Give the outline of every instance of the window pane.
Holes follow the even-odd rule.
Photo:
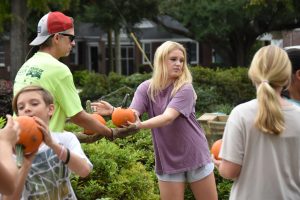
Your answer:
[[[121,49],[121,57],[123,58],[127,57],[127,52],[125,51],[127,51],[126,47],[124,48],[123,46]]]
[[[128,47],[128,58],[133,58],[133,47]]]

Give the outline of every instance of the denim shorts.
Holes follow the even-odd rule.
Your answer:
[[[214,168],[214,164],[213,163],[209,163],[205,165],[195,169],[183,172],[171,174],[160,174],[162,175],[156,174],[158,180],[162,181],[175,182],[186,182],[190,183],[201,180],[202,179],[206,177],[213,172]]]

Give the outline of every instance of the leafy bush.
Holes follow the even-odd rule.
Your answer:
[[[104,74],[90,73],[88,76],[88,78],[83,80],[84,84],[82,88],[81,87],[82,91],[79,94],[81,98],[82,102],[84,102],[89,99],[90,100],[96,100],[102,96],[108,93],[109,93],[109,84],[107,76],[103,75]]]
[[[125,146],[121,148],[116,144],[103,139],[92,144],[84,144],[82,145],[85,152],[93,164],[94,168],[91,174],[86,178],[82,178],[74,177],[72,180],[72,184],[79,199],[83,199],[87,200],[92,199],[96,199],[100,197],[111,199],[143,199],[147,200],[158,199],[158,194],[154,193],[156,184],[150,172],[148,172],[142,164],[138,161],[140,153],[134,150],[130,147]]]
[[[6,119],[2,117],[0,117],[0,129],[4,127],[6,122]]]
[[[83,87],[89,78],[90,74],[91,73],[87,70],[82,70],[80,71],[75,71],[73,74],[73,78],[74,82],[77,87]]]
[[[247,72],[248,69],[242,67],[221,69],[219,68],[214,69],[202,67],[192,67],[191,70],[193,77],[193,84],[198,97],[196,104],[196,110],[201,113],[208,112],[213,112],[220,111],[216,109],[222,108],[226,110],[225,113],[230,113],[231,108],[241,103],[249,100],[255,98],[255,88],[252,84],[248,77]],[[224,105],[227,107],[225,109]]]

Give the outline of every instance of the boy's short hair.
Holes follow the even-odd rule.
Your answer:
[[[287,53],[289,58],[292,65],[292,72],[294,73],[298,70],[300,70],[300,46],[292,46],[290,47],[286,47],[285,50]]]
[[[54,104],[54,99],[50,92],[42,87],[41,86],[31,85],[23,88],[19,91],[17,93],[14,97],[12,102],[12,106],[13,110],[16,114],[18,114],[17,103],[18,98],[20,94],[31,91],[35,91],[40,93],[46,105]]]

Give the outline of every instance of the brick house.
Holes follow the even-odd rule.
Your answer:
[[[108,47],[107,33],[94,25],[89,23],[79,23],[75,25],[76,40],[75,38],[76,45],[69,57],[62,59],[70,68],[73,71],[86,69],[90,71],[107,74],[110,71],[109,66]],[[212,52],[211,48],[192,39],[168,32],[164,29],[153,22],[145,20],[135,27],[135,34],[150,61],[152,62],[155,50],[162,43],[168,40],[176,41],[182,44],[186,47],[188,55],[188,63],[191,65],[200,65],[207,66],[211,64],[212,60]],[[122,75],[129,75],[133,73],[149,69],[149,64],[131,37],[122,30],[120,35],[121,53],[121,59]],[[10,62],[9,56],[9,36],[0,37],[0,79],[8,79]],[[174,26],[182,28],[180,24],[174,20],[166,19]]]

